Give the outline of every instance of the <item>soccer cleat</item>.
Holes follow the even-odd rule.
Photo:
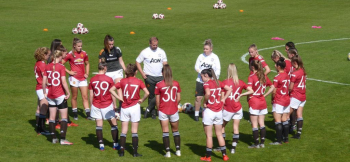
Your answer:
[[[163,156],[169,158],[171,157],[171,156],[170,152],[165,152],[167,153]]]
[[[260,148],[260,145],[256,145],[254,144],[250,146],[247,147],[250,148]]]
[[[51,135],[51,133],[44,131],[40,131],[36,133],[39,135],[43,135],[47,136]]]
[[[119,145],[115,146],[113,146],[113,150],[120,150],[121,146]]]
[[[148,108],[147,107],[144,113],[144,117],[146,120],[149,110],[148,112]]]
[[[260,148],[265,148],[265,145],[264,144],[260,144]]]
[[[85,119],[94,121],[95,119],[91,117],[88,117]]]
[[[205,157],[201,157],[200,160],[205,161],[209,161],[210,162],[211,161],[211,157],[209,157],[203,156]]]
[[[181,156],[181,151],[179,150],[177,150],[175,154],[177,155],[175,156]]]
[[[60,129],[61,128],[60,124],[57,124],[55,127],[55,129]]]
[[[224,161],[228,161],[229,159],[230,158],[226,155],[224,155],[223,158]]]
[[[60,143],[62,145],[73,145],[73,143],[72,143],[67,140],[61,140]]]
[[[73,115],[74,120],[78,120],[78,115],[76,114]]]
[[[78,120],[78,117],[73,117],[74,120]]]
[[[299,133],[298,133],[296,134],[291,138],[297,139],[300,139],[301,137]]]
[[[270,145],[282,145],[282,143],[278,142],[272,142],[274,143],[270,143]]]
[[[76,127],[80,125],[77,124],[72,122],[67,124],[69,128],[70,127]]]
[[[100,147],[99,149],[100,151],[104,151],[104,147]]]
[[[142,155],[143,154],[135,153],[137,154],[133,154],[133,157],[141,157]]]
[[[234,154],[235,153],[235,149],[231,149],[231,154]]]
[[[284,138],[283,141],[285,143],[289,143],[289,142],[288,138]]]
[[[195,116],[195,121],[199,121],[199,116]]]
[[[55,139],[52,139],[52,143],[54,144],[58,143],[58,139],[57,138],[53,138]]]

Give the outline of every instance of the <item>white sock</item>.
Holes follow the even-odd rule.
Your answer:
[[[195,111],[195,116],[199,116],[199,111]]]

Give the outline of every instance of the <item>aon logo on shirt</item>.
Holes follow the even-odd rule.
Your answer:
[[[212,65],[204,63],[200,66],[202,67],[207,68],[212,68]]]
[[[154,59],[152,58],[150,62],[151,63],[157,63],[161,62],[161,59]]]

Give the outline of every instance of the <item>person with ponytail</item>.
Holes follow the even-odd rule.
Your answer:
[[[62,145],[70,145],[74,144],[70,142],[66,139],[67,128],[68,118],[67,120],[68,114],[68,109],[67,100],[70,95],[66,80],[65,67],[60,63],[62,60],[62,52],[55,49],[53,56],[53,62],[47,65],[46,65],[44,73],[43,81],[42,85],[43,93],[48,102],[49,112],[50,110],[49,125],[50,131],[52,138],[52,143],[57,143],[58,141],[55,132],[55,122],[56,112],[58,108],[61,116],[61,120],[60,133],[61,134],[60,143]],[[46,87],[48,87],[48,92],[46,91]]]
[[[222,108],[228,96],[231,94],[232,90],[229,86],[225,85],[223,89],[226,91],[226,94],[220,97],[221,93],[220,83],[217,78],[213,69],[209,68],[210,69],[205,69],[201,71],[201,78],[204,83],[203,88],[205,92],[204,99],[204,110],[202,113],[203,118],[202,121],[204,129],[206,136],[206,155],[199,160],[206,161],[211,161],[211,156],[213,144],[212,133],[212,129],[214,124],[215,131],[221,151],[223,156],[223,160],[226,161],[230,159],[226,154],[226,150],[225,141],[222,135],[222,131],[223,117]]]
[[[87,118],[88,119],[92,119],[90,116],[90,111],[88,97],[88,84],[87,80],[89,75],[90,67],[88,55],[83,49],[82,51],[82,40],[78,39],[79,38],[74,38],[73,41],[73,45],[72,49],[62,61],[62,65],[63,64],[69,61],[70,67],[70,72],[68,69],[67,71],[69,74],[69,81],[71,89],[72,95],[71,103],[73,114],[74,119],[78,121],[78,111],[77,107],[78,107],[77,101],[78,93],[78,88],[80,91],[82,96],[83,104]],[[71,121],[70,126],[78,126],[78,125],[72,122]]]
[[[219,58],[216,54],[212,52],[213,48],[213,44],[211,39],[208,39],[204,41],[203,53],[200,54],[197,59],[194,67],[196,72],[198,73],[196,81],[195,98],[195,121],[199,121],[199,112],[201,105],[202,100],[205,93],[203,87],[203,81],[201,76],[201,72],[202,70],[212,68],[215,72],[217,78],[219,78],[221,70],[221,67]]]
[[[181,99],[180,95],[181,89],[179,84],[177,81],[173,80],[171,67],[167,64],[163,66],[162,72],[164,79],[156,84],[155,90],[156,100],[156,104],[159,110],[159,118],[163,134],[163,142],[166,152],[164,156],[170,158],[171,156],[170,152],[169,129],[169,120],[171,126],[175,144],[176,152],[176,156],[181,156],[180,145],[180,134],[178,129],[179,123],[178,105]]]
[[[99,149],[103,152],[105,147],[103,140],[103,120],[107,120],[111,127],[111,132],[113,143],[113,149],[115,150],[120,148],[118,141],[118,128],[113,105],[111,94],[108,90],[114,85],[114,81],[109,77],[105,75],[107,68],[107,62],[106,64],[103,57],[102,60],[98,65],[98,72],[95,76],[90,79],[89,88],[90,93],[91,111],[91,117],[95,119],[96,123],[96,134],[99,145]],[[121,96],[117,96],[118,100],[122,101],[123,100]]]
[[[55,39],[51,42],[50,51],[51,51],[50,54],[47,59],[46,58],[47,64],[48,64],[52,62],[54,58],[53,55],[54,51],[58,49],[57,48],[61,45],[62,45],[62,41],[59,39]]]
[[[291,74],[289,90],[291,99],[290,102],[290,114],[295,111],[296,111],[297,125],[297,134],[294,135],[293,138],[300,139],[301,134],[302,130],[303,122],[302,112],[306,102],[306,74],[302,59],[299,55],[295,55],[297,56],[293,56],[291,60],[292,64],[295,69]]]
[[[221,96],[224,96],[226,92],[225,87],[225,86],[229,86],[232,90],[232,91],[226,99],[224,103],[223,118],[222,135],[225,140],[226,135],[225,132],[225,127],[230,120],[233,120],[233,134],[232,145],[231,154],[234,154],[238,143],[239,135],[239,123],[243,116],[243,113],[242,106],[239,100],[242,96],[246,96],[252,94],[253,92],[252,88],[247,86],[245,82],[239,79],[238,76],[236,65],[232,63],[230,63],[227,70],[227,79],[222,82],[221,85]],[[243,89],[247,90],[247,92],[243,93],[242,94]]]
[[[36,111],[36,132],[39,136],[40,134],[44,135],[49,135],[49,132],[45,130],[45,124],[46,115],[48,108],[48,102],[44,95],[42,88],[43,78],[44,73],[46,64],[45,65],[45,60],[47,60],[51,52],[48,47],[39,47],[41,48],[37,48],[34,54],[34,58],[36,59],[36,63],[34,67],[34,72],[37,83],[36,85],[37,103],[38,103]]]
[[[290,74],[292,71],[292,67],[290,59],[286,58],[280,51],[276,50],[275,49],[272,53],[271,58],[276,64],[280,59],[281,58],[283,58],[286,65],[285,66],[284,70],[286,74],[290,75]]]
[[[106,75],[110,77],[111,77],[115,84],[120,81],[123,77],[123,71],[125,71],[125,65],[122,56],[122,52],[120,48],[116,46],[114,46],[114,39],[111,35],[106,35],[104,39],[104,48],[100,51],[99,56],[99,62],[101,62],[103,58],[106,61],[107,65],[107,70]],[[116,110],[117,107],[117,103],[116,99],[113,95],[112,97],[113,101],[113,105]],[[120,108],[122,103],[119,100],[119,103],[118,112]]]
[[[251,74],[248,78],[248,87],[250,87],[253,89],[254,93],[249,96],[248,99],[249,108],[250,116],[250,120],[252,124],[252,130],[253,134],[254,144],[248,147],[249,148],[263,148],[265,147],[264,143],[265,141],[266,131],[264,122],[265,116],[268,112],[267,110],[267,106],[265,98],[269,93],[271,93],[274,88],[274,86],[269,79],[264,73],[261,61],[259,60],[252,60],[250,64],[250,69],[252,70],[253,74]],[[270,87],[269,91],[265,94],[264,94],[267,86]],[[260,127],[260,144],[259,141],[259,133],[258,124]]]
[[[286,65],[286,61],[283,57],[279,57],[279,60],[277,60],[275,66],[276,70],[278,73],[274,78],[273,82],[275,89],[273,89],[272,96],[272,111],[275,121],[276,137],[277,141],[269,144],[274,145],[281,145],[282,143],[282,138],[284,143],[288,143],[289,125],[288,121],[289,111],[290,113],[289,106],[290,100],[288,88],[289,88],[290,80],[288,73],[285,71]]]
[[[132,145],[134,150],[132,155],[135,157],[143,156],[138,153],[138,140],[139,142],[138,134],[138,130],[139,122],[141,117],[140,104],[145,101],[149,94],[149,92],[146,87],[144,83],[139,79],[135,77],[137,73],[137,68],[135,64],[129,64],[126,68],[125,72],[126,78],[121,79],[120,81],[113,86],[109,90],[114,97],[118,98],[118,96],[123,96],[121,109],[120,120],[122,123],[122,131],[120,137],[120,144],[121,146],[119,152],[120,157],[124,156],[124,152],[126,147],[126,137],[128,130],[128,124],[131,120]],[[144,91],[144,95],[142,99],[141,99],[139,94],[141,89]],[[115,91],[117,88],[118,94]]]
[[[250,75],[254,73],[252,69],[251,70],[251,65],[252,61],[257,60],[261,62],[262,66],[263,70],[264,68],[265,70],[264,74],[267,75],[269,74],[271,70],[270,69],[269,67],[262,56],[260,55],[259,55],[257,47],[255,44],[251,44],[253,45],[250,45],[248,49],[250,57],[249,60]]]

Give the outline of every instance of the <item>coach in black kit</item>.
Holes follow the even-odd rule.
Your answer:
[[[148,105],[144,114],[144,118],[147,118],[147,114],[152,111],[152,118],[156,120],[156,114],[155,107],[156,103],[155,96],[154,92],[156,83],[157,83],[162,80],[163,80],[162,71],[163,65],[167,64],[167,59],[166,54],[164,50],[158,47],[158,38],[156,37],[151,37],[149,41],[150,46],[144,49],[139,55],[136,59],[136,64],[138,69],[142,76],[145,81],[146,86],[149,92]],[[142,69],[141,65],[142,61],[144,65],[144,68]]]

